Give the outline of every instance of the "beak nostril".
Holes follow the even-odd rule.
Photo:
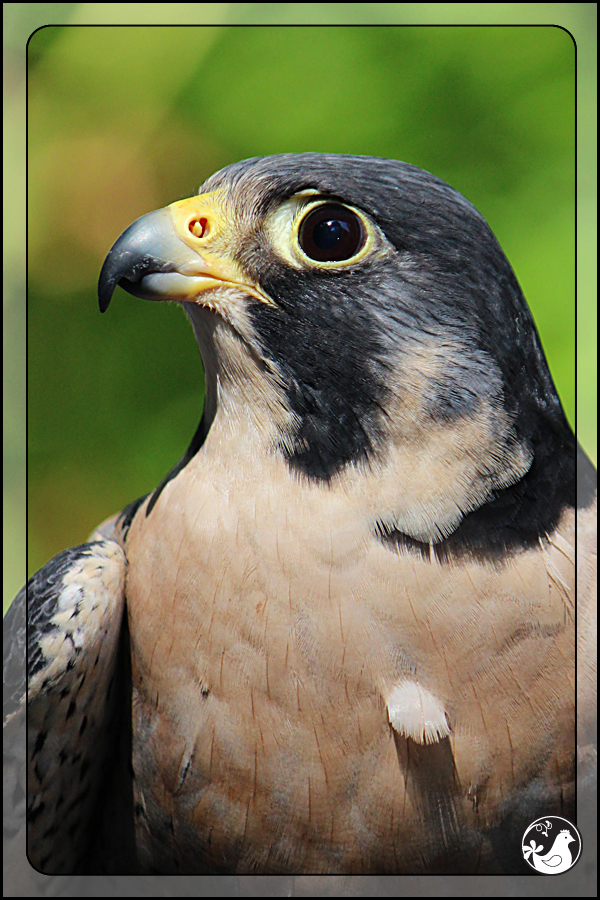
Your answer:
[[[188,224],[188,229],[192,235],[198,238],[202,238],[207,236],[209,229],[209,223],[206,217],[192,218]]]

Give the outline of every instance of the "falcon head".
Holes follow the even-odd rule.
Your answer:
[[[219,418],[231,422],[231,441],[251,442],[255,453],[273,456],[309,488],[369,495],[368,513],[379,536],[411,551],[434,547],[443,552],[526,546],[554,527],[565,504],[573,505],[575,444],[551,378],[535,326],[511,266],[486,222],[469,201],[440,179],[409,164],[380,158],[307,153],[249,159],[226,168],[209,178],[195,196],[141,217],[120,236],[104,262],[99,285],[100,309],[106,311],[117,283],[135,297],[181,302],[193,326],[205,365],[207,388],[203,421],[187,455],[188,462]]]

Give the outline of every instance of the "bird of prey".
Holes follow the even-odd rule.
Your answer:
[[[117,284],[136,297],[179,302],[191,322],[203,360],[207,386],[202,419],[183,458],[154,490],[100,526],[87,542],[58,554],[28,583],[28,855],[41,872],[243,873],[522,873],[521,836],[538,815],[575,816],[575,586],[578,579],[580,771],[592,770],[595,470],[578,447],[554,387],[533,321],[514,273],[490,227],[469,201],[439,178],[406,163],[379,158],[308,153],[249,159],[218,171],[192,197],[141,217],[118,238],[104,262],[99,284],[100,309],[106,311]],[[26,589],[22,589],[8,619],[9,735],[23,736],[24,681],[19,679]]]

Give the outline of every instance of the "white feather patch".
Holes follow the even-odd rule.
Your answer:
[[[388,719],[395,731],[421,744],[432,744],[450,735],[450,729],[445,711],[441,703],[432,693],[413,681],[405,681],[393,688],[387,702]]]

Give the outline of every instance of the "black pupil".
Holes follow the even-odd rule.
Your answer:
[[[317,261],[327,261],[331,262],[348,260],[357,254],[364,242],[364,234],[360,219],[353,211],[336,204],[325,204],[309,212],[300,227],[299,236],[300,245],[307,256]]]

